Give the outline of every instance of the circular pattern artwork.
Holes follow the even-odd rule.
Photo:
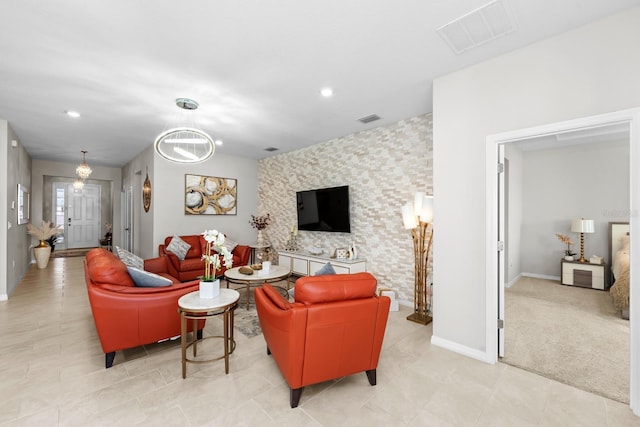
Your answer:
[[[186,174],[185,203],[185,213],[195,215],[232,215],[236,214],[237,188],[236,189],[237,180],[228,178],[193,175]]]

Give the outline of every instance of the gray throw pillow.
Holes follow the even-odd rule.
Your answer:
[[[314,273],[314,276],[328,275],[332,275],[336,274],[336,272],[330,262],[327,262],[324,266]]]
[[[130,275],[136,286],[141,287],[162,287],[171,286],[172,282],[171,280],[156,274],[135,268],[136,267],[127,266],[127,269]]]
[[[133,267],[144,270],[144,262],[142,258],[116,245],[116,252],[118,256],[123,263],[128,266]]]
[[[236,242],[225,237],[225,240],[222,246],[226,247],[229,252],[233,252],[233,251],[238,244],[238,242]]]
[[[172,252],[177,256],[179,260],[183,260],[186,258],[187,252],[192,247],[178,236],[173,236],[169,244],[166,248],[166,250]]]

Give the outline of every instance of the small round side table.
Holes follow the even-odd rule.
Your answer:
[[[239,297],[237,290],[222,288],[219,295],[214,298],[200,298],[199,291],[195,291],[184,295],[178,300],[178,309],[181,319],[181,339],[182,361],[182,377],[186,379],[186,366],[187,362],[194,363],[205,363],[210,362],[224,358],[225,362],[225,373],[228,374],[229,370],[229,356],[235,349],[236,344],[234,338],[234,312],[238,305]],[[217,315],[223,315],[223,335],[206,337],[202,339],[215,338],[222,338],[224,341],[224,355],[206,360],[201,360],[189,359],[187,356],[187,347],[192,346],[193,350],[193,357],[197,357],[197,344],[198,340],[196,334],[198,320],[211,318]],[[189,319],[193,320],[193,340],[187,343],[187,322]]]

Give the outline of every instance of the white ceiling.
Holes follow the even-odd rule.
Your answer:
[[[435,78],[638,4],[640,0],[503,0],[514,18],[515,32],[456,55],[435,31],[441,26],[485,4],[489,0],[327,0],[321,1],[261,0],[112,0],[99,2],[20,0],[1,0],[0,5],[0,119],[6,119],[33,158],[60,161],[80,161],[82,148],[88,150],[88,164],[120,167],[151,144],[161,131],[182,124],[174,99],[189,96],[200,103],[194,123],[224,143],[216,152],[259,159],[432,111],[432,82]],[[356,119],[375,113],[383,119],[364,125]],[[333,86],[336,95],[325,99],[318,93],[323,86]],[[64,110],[78,110],[82,116],[78,120],[67,117]],[[273,154],[263,150],[268,147],[280,148]]]

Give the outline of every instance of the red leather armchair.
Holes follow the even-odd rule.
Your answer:
[[[112,366],[116,351],[155,342],[180,335],[180,317],[177,310],[178,306],[177,301],[183,294],[199,290],[199,281],[181,283],[167,273],[167,262],[165,257],[149,259],[144,261],[145,270],[171,279],[174,284],[166,287],[136,287],[128,272],[124,263],[112,252],[98,248],[88,252],[84,261],[84,269],[90,305],[98,335],[105,357],[106,369]],[[198,336],[206,322],[202,321],[198,325]],[[189,331],[192,331],[191,322],[189,322]]]
[[[290,304],[268,283],[255,290],[256,308],[267,346],[267,353],[272,355],[290,388],[290,404],[292,408],[297,407],[304,386],[338,378],[360,372],[366,372],[370,385],[376,385],[376,371],[390,307],[390,298],[375,295],[377,280],[369,273],[320,276],[311,276],[298,279],[296,283],[295,302]]]
[[[179,260],[176,255],[166,250],[173,236],[166,237],[164,243],[159,245],[158,252],[160,256],[166,256],[168,259],[168,273],[182,282],[198,279],[204,272],[204,261],[201,256],[206,252],[206,242],[202,235],[187,235],[179,237],[191,246],[186,255],[185,260]],[[251,252],[251,247],[243,245],[237,245],[232,252],[233,258],[233,266],[235,267],[248,265]],[[224,264],[218,272],[218,275],[223,275],[225,270]]]

